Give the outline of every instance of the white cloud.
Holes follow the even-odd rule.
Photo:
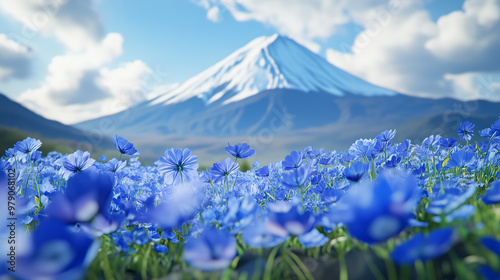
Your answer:
[[[24,78],[28,76],[30,72],[30,68],[32,59],[32,55],[30,49],[9,39],[6,35],[0,33],[0,82],[1,82],[10,78]]]
[[[42,83],[40,87],[35,89],[30,89],[22,93],[18,100],[29,108],[49,118],[57,119],[66,123],[73,123],[89,118],[94,118],[109,114],[115,113],[137,103],[145,100],[147,92],[143,92],[141,87],[143,78],[152,72],[145,63],[139,60],[123,64],[113,69],[104,66],[122,53],[122,46],[123,38],[118,33],[109,33],[99,45],[90,47],[84,52],[68,54],[54,57],[49,66],[49,74]]]
[[[466,100],[483,99],[500,102],[500,73],[488,73],[468,72],[461,74],[445,74],[444,79],[451,82],[454,88],[455,97]]]
[[[210,8],[209,8],[207,12],[207,18],[212,21],[214,22],[218,22],[220,20],[219,15],[220,10],[218,6],[214,6]]]
[[[456,11],[440,17],[437,23],[433,22],[428,12],[422,9],[405,9],[396,14],[392,14],[386,25],[379,24],[378,28],[367,28],[358,35],[349,52],[345,50],[339,51],[331,49],[327,50],[327,60],[345,70],[361,77],[372,83],[393,89],[406,94],[425,97],[451,97],[467,100],[480,98],[499,101],[500,97],[497,92],[483,90],[491,87],[487,79],[480,78],[489,75],[497,75],[500,68],[497,57],[500,53],[500,33],[493,30],[500,30],[500,1],[468,0],[464,4],[464,11]]]
[[[432,84],[428,83],[435,75],[439,75],[439,69],[431,67],[426,63],[433,58],[424,47],[425,41],[436,33],[435,27],[426,11],[418,11],[416,12],[391,15],[391,21],[384,27],[380,27],[377,32],[369,32],[361,33],[355,40],[352,46],[352,54],[340,52],[332,49],[327,50],[327,58],[331,63],[372,83],[406,93],[411,93],[415,95],[424,95],[431,88],[443,94],[447,90],[446,85]],[[422,75],[426,75],[424,83]]]
[[[100,88],[104,89],[108,92],[115,98],[120,98],[125,104],[134,105],[147,99],[148,90],[144,88],[144,83],[143,79],[148,75],[152,74],[153,72],[145,63],[140,60],[137,60],[132,62],[126,63],[117,68],[113,69],[104,68],[100,70],[100,75],[96,81]]]
[[[254,20],[276,28],[281,34],[286,35],[302,43],[315,52],[319,52],[319,45],[311,41],[314,39],[327,39],[337,31],[339,27],[347,23],[352,22],[359,24],[363,24],[368,20],[372,19],[378,11],[386,9],[391,9],[395,10],[408,5],[413,5],[421,1],[409,0],[373,0],[369,1],[361,0],[313,0],[309,1],[297,0],[198,0],[199,5],[206,9],[208,18],[213,18],[216,10],[218,15],[221,8],[230,12],[237,21],[247,21]]]
[[[93,1],[69,0],[32,0],[20,1],[0,0],[0,9],[11,16],[23,25],[20,36],[29,41],[35,34],[39,34],[50,37],[54,37],[66,47],[66,53],[53,57],[47,68],[48,72],[44,79],[37,88],[28,89],[20,94],[17,100],[30,109],[48,118],[54,119],[69,124],[118,112],[147,99],[151,91],[156,91],[161,84],[157,82],[152,85],[148,84],[146,78],[156,74],[141,60],[123,63],[115,67],[110,67],[118,57],[122,55],[123,36],[118,33],[105,34],[101,19],[99,14],[93,5]],[[2,67],[3,51],[5,38],[0,35],[0,80],[8,75],[20,75],[21,71],[14,72],[10,69]],[[19,54],[28,55],[28,50],[19,45],[9,42],[8,46]]]
[[[426,42],[425,46],[429,50],[438,58],[448,63],[453,66],[453,73],[460,73],[466,71],[500,71],[500,64],[498,60],[491,58],[496,57],[500,54],[500,1],[496,0],[469,0],[464,3],[463,11],[456,11],[441,17],[437,22],[438,35]]]
[[[92,1],[70,0],[26,0],[20,1],[0,0],[0,10],[1,10],[23,24],[25,28],[19,29],[25,34],[18,34],[28,38],[39,32],[47,36],[54,36],[67,47],[72,50],[82,50],[89,46],[98,43],[104,34],[101,18],[93,5]]]

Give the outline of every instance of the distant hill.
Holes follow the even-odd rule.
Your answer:
[[[97,137],[73,127],[65,125],[59,122],[47,119],[35,113],[18,103],[8,98],[4,95],[0,93],[0,149],[0,155],[4,154],[5,147],[10,148],[16,142],[23,139],[28,136],[40,138],[42,141],[46,140],[43,146],[50,146],[62,152],[70,152],[78,149],[91,151],[101,151],[113,148],[113,141],[108,137]]]

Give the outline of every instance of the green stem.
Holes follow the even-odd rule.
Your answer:
[[[377,280],[384,280],[384,278],[382,274],[375,264],[372,261],[370,256],[369,255],[365,255],[366,262],[373,275],[374,275]]]
[[[271,280],[274,261],[277,253],[280,246],[276,246],[271,252],[266,262],[264,274],[263,279],[266,280]]]
[[[37,177],[35,173],[34,166],[31,159],[31,156],[28,152],[28,157],[32,171],[35,182],[35,184],[37,188],[38,193],[39,201],[40,208],[44,208],[43,207],[41,200],[41,194],[38,182]]]
[[[344,253],[339,251],[339,256],[340,274],[340,280],[348,280],[348,272],[345,258]]]

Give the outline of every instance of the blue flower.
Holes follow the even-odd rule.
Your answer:
[[[398,234],[406,227],[416,205],[418,201],[416,179],[404,172],[393,174],[386,172],[381,174],[374,182],[362,182],[351,189],[341,201],[341,207],[337,207],[339,210],[344,209],[340,215],[348,214],[343,221],[346,225],[351,235],[355,238],[364,242],[372,244],[378,243],[386,240]]]
[[[462,205],[462,206],[456,209],[452,212],[446,215],[444,220],[448,223],[450,223],[455,220],[457,219],[464,220],[470,216],[471,215],[475,213],[475,207],[472,205]],[[435,216],[431,219],[436,223],[440,223],[443,221],[442,220],[441,216]]]
[[[268,177],[270,173],[269,170],[269,166],[267,165],[255,171],[255,175],[259,177]]]
[[[94,258],[100,244],[84,233],[80,232],[75,233],[70,231],[65,223],[55,220],[43,220],[35,231],[28,238],[32,241],[23,240],[31,245],[28,251],[21,252],[17,259],[16,274],[25,279],[79,279],[85,272],[85,268]]]
[[[474,170],[476,167],[476,155],[474,152],[464,150],[462,150],[455,152],[450,155],[450,158],[445,167],[445,169],[449,169],[452,168],[457,167],[461,169],[463,168],[467,168],[469,170]]]
[[[168,247],[167,247],[164,245],[159,244],[155,244],[154,247],[155,251],[158,253],[164,254],[168,252]]]
[[[243,159],[252,157],[255,153],[255,149],[250,149],[250,146],[246,143],[241,143],[237,144],[233,147],[228,142],[228,147],[225,148],[226,151],[237,159],[239,158]]]
[[[418,233],[408,240],[395,248],[391,255],[393,261],[398,264],[413,264],[416,260],[427,261],[436,258],[447,252],[451,248],[454,243],[455,238],[455,234],[452,228],[441,228],[432,231],[427,235],[424,233]]]
[[[472,123],[468,121],[461,123],[458,129],[458,134],[461,140],[465,141],[469,141],[472,139],[474,127],[475,125]]]
[[[492,134],[492,136],[494,132],[496,137],[500,136],[500,119],[496,121],[491,127]]]
[[[323,148],[318,150],[314,150],[311,146],[309,146],[305,148],[304,152],[306,156],[310,159],[312,159],[316,158],[320,155],[326,152],[325,151]]]
[[[222,223],[223,226],[226,226],[231,229],[231,232],[235,233],[239,233],[243,227],[247,226],[253,219],[258,207],[253,198],[249,197],[242,198],[231,197],[228,202],[228,212],[224,215]]]
[[[97,169],[93,167],[78,173],[68,179],[66,192],[55,197],[52,203],[47,207],[46,211],[49,216],[72,224],[89,222],[99,214],[107,214],[110,206],[113,184],[113,176],[109,173],[100,173]]]
[[[396,168],[401,161],[402,159],[402,157],[396,155],[392,155],[386,162],[384,166],[386,168]]]
[[[481,244],[485,247],[493,252],[499,257],[500,257],[500,241],[496,239],[493,237],[486,236],[481,238]]]
[[[120,161],[115,158],[113,158],[105,164],[104,165],[103,167],[107,170],[111,172],[115,173],[120,170],[126,166],[126,161]]]
[[[2,159],[0,159],[0,172],[2,171],[6,171],[10,168],[12,168],[12,166],[9,162]]]
[[[197,156],[192,155],[190,149],[179,150],[181,149],[169,149],[165,151],[165,157],[160,157],[159,162],[157,168],[159,172],[165,174],[165,179],[167,184],[177,184],[181,182],[189,182],[198,177],[197,168],[200,166],[196,163],[197,161]]]
[[[301,151],[293,151],[288,155],[286,156],[284,161],[282,161],[282,165],[284,170],[293,170],[291,169],[297,168],[302,165],[305,154]]]
[[[500,203],[500,179],[490,183],[490,187],[486,192],[486,193],[482,198],[483,202],[488,205]]]
[[[309,164],[306,164],[292,170],[293,171],[283,173],[282,183],[285,187],[293,189],[296,188],[301,188],[305,186],[308,182],[309,178],[312,173],[312,169]]]
[[[405,140],[405,141],[398,145],[396,149],[396,150],[399,154],[408,153],[411,149],[411,141],[409,140]]]
[[[184,260],[189,264],[198,269],[205,271],[209,271],[218,270],[226,268],[237,254],[235,238],[229,233],[227,231],[219,230],[210,227],[205,229],[204,229],[199,238],[189,238],[184,246]]]
[[[429,202],[425,211],[431,214],[436,215],[445,215],[451,212],[457,208],[462,204],[475,193],[477,186],[473,184],[466,187],[460,187],[457,182],[452,181],[448,180],[441,183],[442,184],[438,184],[432,189],[432,193],[429,194]]]
[[[172,229],[181,227],[183,223],[193,218],[198,213],[204,199],[205,193],[202,188],[202,185],[200,181],[192,181],[192,182],[179,185],[175,187],[165,200],[158,202],[155,207],[155,196],[150,197],[143,203],[145,207],[138,210],[132,209],[132,213],[135,217],[136,222],[153,224],[163,229]]]
[[[80,224],[81,228],[86,232],[95,237],[99,237],[104,234],[108,234],[112,233],[121,228],[125,221],[126,216],[122,213],[111,214],[107,211],[101,211],[99,215],[98,215],[89,223],[84,223]],[[106,206],[103,210],[108,208]]]
[[[376,143],[376,141],[375,140],[362,139],[358,140],[353,144],[351,146],[348,151],[354,155],[361,157],[369,157],[371,158],[374,147]]]
[[[230,158],[226,158],[226,160],[223,160],[219,162],[214,163],[211,169],[211,172],[215,180],[215,182],[218,182],[224,180],[226,176],[228,176],[233,172],[237,170],[238,170],[239,166],[237,163],[233,162]]]
[[[322,246],[329,241],[329,238],[320,233],[317,229],[313,229],[312,231],[303,235],[298,237],[298,241],[306,248],[322,247],[320,246]]]
[[[177,244],[179,241],[176,236],[175,232],[171,230],[163,230],[162,233],[161,237],[168,240],[172,243]]]
[[[452,148],[458,146],[459,144],[456,138],[451,137],[449,138],[441,138],[439,141],[439,145],[443,148]]]
[[[349,167],[345,169],[344,169],[343,173],[346,178],[350,181],[355,183],[359,181],[365,175],[369,168],[369,165],[360,161],[353,164]]]
[[[499,273],[488,266],[484,265],[480,265],[482,266],[479,266],[478,271],[483,278],[487,280],[496,280],[500,279],[500,273]]]
[[[41,141],[30,137],[27,137],[26,139],[17,142],[14,147],[15,150],[23,154],[30,154],[35,151],[36,151],[41,147],[42,143]]]
[[[95,160],[91,158],[89,152],[83,152],[79,150],[67,156],[62,160],[63,170],[63,176],[66,180],[72,175],[84,170],[90,167],[94,164]]]
[[[134,155],[137,151],[134,147],[134,145],[122,137],[115,135],[114,139],[113,140],[116,148],[121,154],[130,155]]]
[[[211,183],[214,181],[212,173],[208,170],[209,171],[202,171],[200,177],[200,179],[202,182],[210,184]]]
[[[315,218],[311,213],[299,210],[298,206],[289,202],[276,202],[268,204],[269,210],[266,222],[266,228],[268,232],[281,237],[296,236],[300,236],[309,232],[314,228]]]
[[[425,138],[422,143],[422,149],[430,149],[438,145],[441,138],[441,136],[439,135],[432,135],[430,136]]]
[[[379,134],[376,138],[378,140],[384,143],[384,144],[389,142],[392,138],[393,139],[396,133],[396,130],[387,130]]]
[[[256,222],[245,228],[245,230],[242,234],[242,237],[245,243],[252,247],[257,248],[266,248],[273,247],[280,244],[286,240],[288,236],[286,237],[282,237],[275,235],[271,233],[267,230],[265,222],[258,219]]]

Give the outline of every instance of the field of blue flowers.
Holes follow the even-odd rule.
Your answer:
[[[45,158],[38,150],[42,144],[39,140],[28,138],[18,142],[0,161],[1,249],[0,278],[33,279],[327,279],[500,279],[500,119],[478,133],[485,141],[470,143],[476,128],[469,122],[461,123],[457,136],[460,140],[431,135],[420,144],[413,144],[408,140],[398,144],[392,142],[396,132],[392,130],[384,131],[374,139],[359,139],[346,152],[318,150],[308,147],[303,151],[293,151],[282,160],[262,167],[257,160],[250,171],[240,172],[238,163],[254,156],[255,152],[245,142],[224,148],[230,157],[215,163],[207,170],[198,170],[197,157],[188,150],[169,149],[151,166],[142,165],[134,145],[118,135],[114,139],[118,158],[93,160],[88,152],[77,151],[67,155],[51,151]]]

